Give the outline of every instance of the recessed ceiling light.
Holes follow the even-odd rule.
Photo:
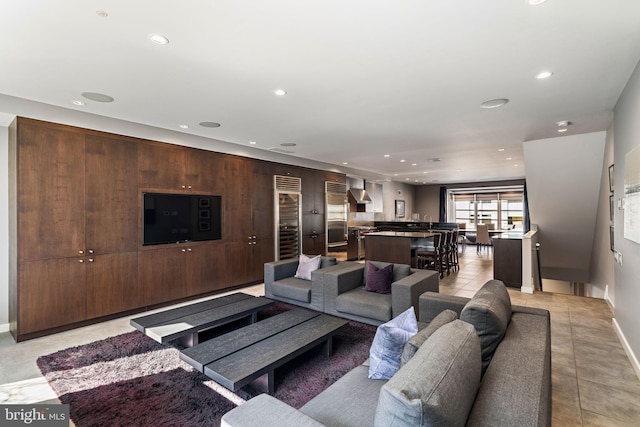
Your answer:
[[[553,74],[553,72],[549,71],[543,71],[536,75],[536,78],[539,79],[546,79],[552,76]]]
[[[405,159],[401,159],[400,162],[405,162],[406,160]]]
[[[258,143],[255,141],[249,141],[249,144],[251,145],[255,145]]]
[[[104,94],[91,92],[82,92],[81,96],[88,99],[99,102],[113,102],[114,98],[110,96]]]
[[[558,129],[559,134],[560,133],[563,133],[568,131],[568,128],[560,128],[562,129]]]
[[[220,123],[214,122],[205,121],[199,123],[200,126],[210,128],[217,128],[221,126]]]
[[[503,148],[499,148],[498,150],[499,152],[503,152],[506,150]]]
[[[389,154],[385,154],[384,156],[385,158],[389,158],[391,156]]]
[[[348,165],[348,162],[344,162],[341,164],[345,165]]]
[[[182,124],[178,126],[182,129],[188,129],[189,127],[189,126],[185,124]]]
[[[528,4],[533,6],[541,4],[545,2],[547,0],[528,0]]]
[[[169,40],[164,36],[159,34],[149,34],[148,36],[149,40],[156,44],[163,45],[169,44]]]
[[[411,178],[406,178],[406,181],[409,181],[410,179]]]
[[[497,108],[502,106],[509,102],[509,100],[505,98],[500,98],[498,99],[494,99],[483,102],[480,106],[482,108],[488,109]]]
[[[512,157],[507,157],[506,160],[512,160]]]
[[[417,166],[417,163],[412,163],[412,166]]]
[[[276,89],[274,92],[275,95],[280,96],[284,96],[288,93],[285,90],[281,89]]]
[[[108,18],[108,13],[106,11],[102,10],[97,10],[96,13],[98,16],[106,18],[107,16]]]
[[[80,100],[73,100],[72,103],[77,106],[82,106],[86,105],[86,103]]]

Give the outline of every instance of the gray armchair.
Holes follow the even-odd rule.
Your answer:
[[[393,277],[390,294],[383,294],[365,291],[364,287],[368,265],[371,261],[367,260],[365,264],[356,263],[350,266],[332,271],[325,272],[323,276],[324,286],[324,312],[330,314],[377,326],[390,320],[404,311],[413,306],[419,319],[419,296],[428,291],[439,292],[439,282],[438,273],[434,271],[414,269],[404,264],[394,264]],[[372,262],[380,269],[390,264],[385,262]]]
[[[338,263],[335,257],[328,257],[322,256],[321,261],[320,268],[311,273],[311,280],[306,280],[294,277],[299,263],[297,258],[265,263],[264,268],[264,275],[265,297],[276,300],[320,311],[324,311],[324,292],[323,273],[350,264]]]

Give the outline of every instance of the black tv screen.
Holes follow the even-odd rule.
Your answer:
[[[150,245],[194,241],[217,240],[221,239],[221,196],[180,194],[143,193],[143,245]]]

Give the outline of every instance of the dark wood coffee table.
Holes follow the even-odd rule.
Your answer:
[[[182,351],[179,357],[228,389],[235,391],[250,383],[259,389],[270,393],[274,392],[274,373],[275,369],[303,353],[323,343],[328,357],[332,353],[332,337],[347,324],[346,320],[300,308],[296,308],[228,333]]]
[[[200,302],[136,318],[130,320],[130,325],[161,344],[173,340],[180,339],[182,344],[188,347],[198,344],[199,332],[244,318],[249,318],[251,323],[256,322],[257,312],[275,304],[274,301],[261,297],[256,297],[242,293],[236,293]]]

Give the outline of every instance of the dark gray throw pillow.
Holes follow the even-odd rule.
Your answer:
[[[401,366],[407,363],[415,354],[421,345],[437,330],[441,327],[457,319],[458,317],[457,313],[448,309],[441,312],[430,322],[428,326],[422,329],[407,342],[404,347],[401,358]]]
[[[502,281],[496,280],[490,280],[483,286],[465,306],[461,312],[460,319],[473,325],[480,339],[482,351],[482,373],[483,375],[489,364],[495,350],[505,335],[508,324],[511,318],[512,311],[510,298],[505,286]]]

